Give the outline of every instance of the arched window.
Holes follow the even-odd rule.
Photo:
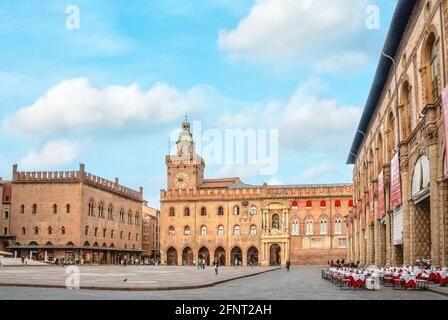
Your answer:
[[[224,226],[220,225],[219,227],[218,225],[218,235],[224,235]]]
[[[131,240],[132,236],[131,232],[129,232],[128,235],[128,240]]]
[[[89,226],[85,226],[85,235],[87,236],[89,233]]]
[[[327,220],[324,218],[322,218],[320,222],[320,234],[322,235],[326,235],[327,233]]]
[[[22,204],[20,207],[20,213],[23,214],[25,213],[25,206]]]
[[[307,218],[306,225],[306,235],[313,235],[314,231],[313,233],[313,221],[310,217],[308,220]]]
[[[120,222],[123,223],[125,222],[124,210],[122,207],[120,210]]]
[[[94,236],[97,237],[98,235],[98,229],[99,228],[95,227],[94,232]]]
[[[278,214],[274,214],[272,217],[272,229],[279,229],[280,225],[280,219]]]
[[[140,217],[139,212],[136,212],[135,217],[135,225],[138,226],[140,225]]]
[[[114,207],[112,205],[108,205],[110,206],[107,209],[107,218],[110,220],[114,220]]]
[[[170,236],[174,236],[175,234],[175,228],[172,226],[170,226],[169,229],[169,234]]]
[[[26,235],[26,228],[24,225],[22,228],[22,235]]]
[[[190,209],[187,207],[185,207],[184,210],[184,216],[190,216]]]
[[[250,211],[251,215],[256,215],[257,214],[257,210],[256,206],[251,206],[251,207]]]
[[[256,235],[257,231],[257,227],[254,225],[253,224],[250,228],[250,234],[252,235]]]
[[[136,233],[136,238],[135,236],[136,241],[139,241],[139,235],[140,234]],[[134,247],[135,249],[135,244]]]
[[[295,236],[299,235],[299,221],[296,219],[292,221],[291,229],[291,233],[294,237]]]
[[[224,208],[223,207],[219,207],[218,210],[218,215],[224,215]]]
[[[53,214],[57,214],[58,210],[57,204],[54,204],[53,207]]]
[[[191,235],[191,230],[189,226],[185,226],[184,229],[184,235],[188,236]]]
[[[207,214],[207,209],[204,207],[202,207],[201,210],[201,216],[206,216]]]
[[[70,204],[66,204],[66,213],[70,213],[71,212],[71,208]]]
[[[94,214],[94,202],[92,199],[89,201],[88,208],[88,216],[93,216]]]
[[[123,231],[120,231],[120,239],[123,239],[123,235],[124,235]]]
[[[106,238],[107,230],[108,229],[103,229],[103,238]]]
[[[175,217],[175,209],[172,207],[170,207],[169,210],[169,216],[173,217],[174,215]]]
[[[240,210],[239,206],[235,206],[234,209],[234,215],[239,215],[240,214]]]
[[[112,240],[114,237],[114,230],[111,230],[111,234],[110,235]]]
[[[439,68],[438,55],[438,51],[435,39],[434,39],[431,46],[430,57],[430,76],[431,84],[432,96],[433,102],[437,100],[439,96]]]
[[[342,234],[342,222],[340,218],[336,218],[334,224],[334,233],[335,235],[339,235]]]
[[[36,214],[37,212],[37,206],[38,205],[34,204],[32,206],[32,214]]]
[[[128,223],[129,225],[132,224],[132,213],[130,210],[128,213]]]
[[[52,235],[52,227],[50,227],[52,226],[48,227],[48,235]],[[36,232],[35,234],[37,234]]]
[[[39,229],[36,225],[36,227],[34,227],[34,234],[37,235],[39,234]]]
[[[61,234],[64,235],[66,234],[66,230],[65,226],[62,226],[61,229]]]
[[[201,229],[201,236],[206,236],[207,232],[207,227],[206,226],[202,226]]]
[[[104,218],[104,207],[103,203],[100,203],[98,207],[98,217],[100,218]]]
[[[234,228],[234,235],[240,235],[241,233],[240,227],[239,225],[235,225]]]

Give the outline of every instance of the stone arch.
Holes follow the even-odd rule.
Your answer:
[[[194,257],[194,253],[189,244],[187,244],[183,247],[182,252],[182,265],[187,266],[191,266],[193,265]]]
[[[169,266],[178,265],[178,259],[177,250],[173,247],[169,247],[166,252],[167,261],[167,265]]]
[[[256,246],[254,245],[252,245],[248,248],[247,253],[247,263],[250,264],[251,260],[254,266],[258,265],[259,261],[258,254],[259,256],[259,252]]]
[[[376,156],[377,170],[377,174],[379,174],[383,169],[384,160],[383,157],[384,152],[383,151],[383,136],[381,132],[379,132],[377,136],[377,151]]]
[[[437,28],[433,25],[431,25],[428,32],[426,37],[422,45],[421,57],[423,93],[424,101],[425,104],[431,104],[435,102],[435,98],[440,94],[440,78],[441,72],[440,67],[441,63],[440,46],[438,43],[438,37]],[[431,63],[432,61],[433,53],[436,53],[435,66]],[[436,74],[436,82],[432,83],[432,77]]]
[[[396,142],[396,138],[395,131],[396,123],[394,113],[390,110],[387,117],[387,123],[386,121],[387,129],[386,131],[387,135],[386,154],[386,158],[387,162],[391,162]]]
[[[198,259],[205,259],[205,265],[209,266],[210,264],[210,252],[209,248],[205,245],[201,245],[199,250],[198,251]]]
[[[401,124],[400,126],[401,130],[401,136],[402,140],[406,140],[409,136],[412,130],[412,105],[411,96],[412,92],[411,87],[409,80],[406,79],[403,83],[401,87],[400,94],[400,98],[402,109],[400,120]]]
[[[214,253],[215,261],[218,261],[220,265],[225,266],[226,264],[226,252],[223,246],[217,246]]]
[[[243,256],[241,248],[237,245],[235,245],[231,250],[231,256],[230,254],[231,260],[232,261],[230,261],[232,265],[241,265],[242,263]]]

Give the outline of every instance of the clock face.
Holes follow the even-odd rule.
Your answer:
[[[175,186],[178,188],[184,189],[188,186],[189,180],[189,179],[188,175],[184,172],[180,172],[176,174],[175,179]]]

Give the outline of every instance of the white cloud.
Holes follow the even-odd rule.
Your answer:
[[[29,153],[19,160],[19,166],[31,170],[36,169],[51,168],[70,164],[78,158],[82,149],[79,143],[74,143],[64,140],[58,140],[56,141],[50,141],[46,143],[38,150],[31,150]]]
[[[315,68],[318,72],[331,73],[351,72],[355,72],[359,70],[367,61],[367,55],[361,52],[346,52],[344,53],[332,55],[327,58],[316,63]]]
[[[265,103],[265,106],[259,105],[255,108],[249,107],[235,114],[226,113],[216,122],[222,127],[235,125],[240,128],[250,128],[261,127],[278,129],[280,146],[286,149],[294,151],[306,151],[326,152],[331,150],[340,149],[351,141],[362,112],[361,108],[343,105],[335,99],[322,97],[323,93],[329,90],[325,84],[318,79],[312,79],[300,85],[287,102],[281,102],[273,101]]]
[[[163,83],[158,83],[145,92],[136,83],[127,87],[114,85],[103,88],[95,88],[87,78],[75,78],[62,81],[50,89],[30,106],[21,109],[3,120],[2,127],[12,132],[43,136],[63,132],[79,131],[84,129],[113,128],[121,128],[126,126],[147,125],[157,125],[167,123],[204,106],[206,100],[215,93],[211,88],[204,86],[196,86],[185,92],[181,92]]]
[[[352,138],[362,112],[361,108],[350,106],[340,105],[336,99],[318,97],[319,93],[315,92],[316,88],[322,86],[317,82],[314,81],[300,85],[285,107],[281,116],[280,127],[280,140],[282,145],[287,148],[294,149],[312,149],[324,152],[340,148],[348,143]]]
[[[329,163],[322,163],[309,167],[302,172],[299,176],[298,180],[301,181],[311,181],[318,176],[322,175],[323,173],[330,172],[333,168],[333,166]]]
[[[355,37],[365,31],[363,24],[365,17],[366,0],[321,0],[317,1],[307,0],[257,0],[251,9],[248,15],[244,17],[233,30],[220,30],[218,41],[218,46],[233,56],[265,60],[270,59],[281,59],[287,57],[293,57],[295,61],[306,58],[308,64],[310,58],[315,59],[317,52],[319,57],[326,56],[326,52],[334,52],[345,46],[356,45]]]
[[[236,177],[241,177],[241,178],[244,182],[244,178],[247,178],[259,176],[260,169],[257,165],[241,164],[223,164],[217,174],[218,179],[219,178]]]

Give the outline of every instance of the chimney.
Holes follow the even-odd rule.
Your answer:
[[[140,199],[143,200],[143,187],[138,188],[140,189]]]

